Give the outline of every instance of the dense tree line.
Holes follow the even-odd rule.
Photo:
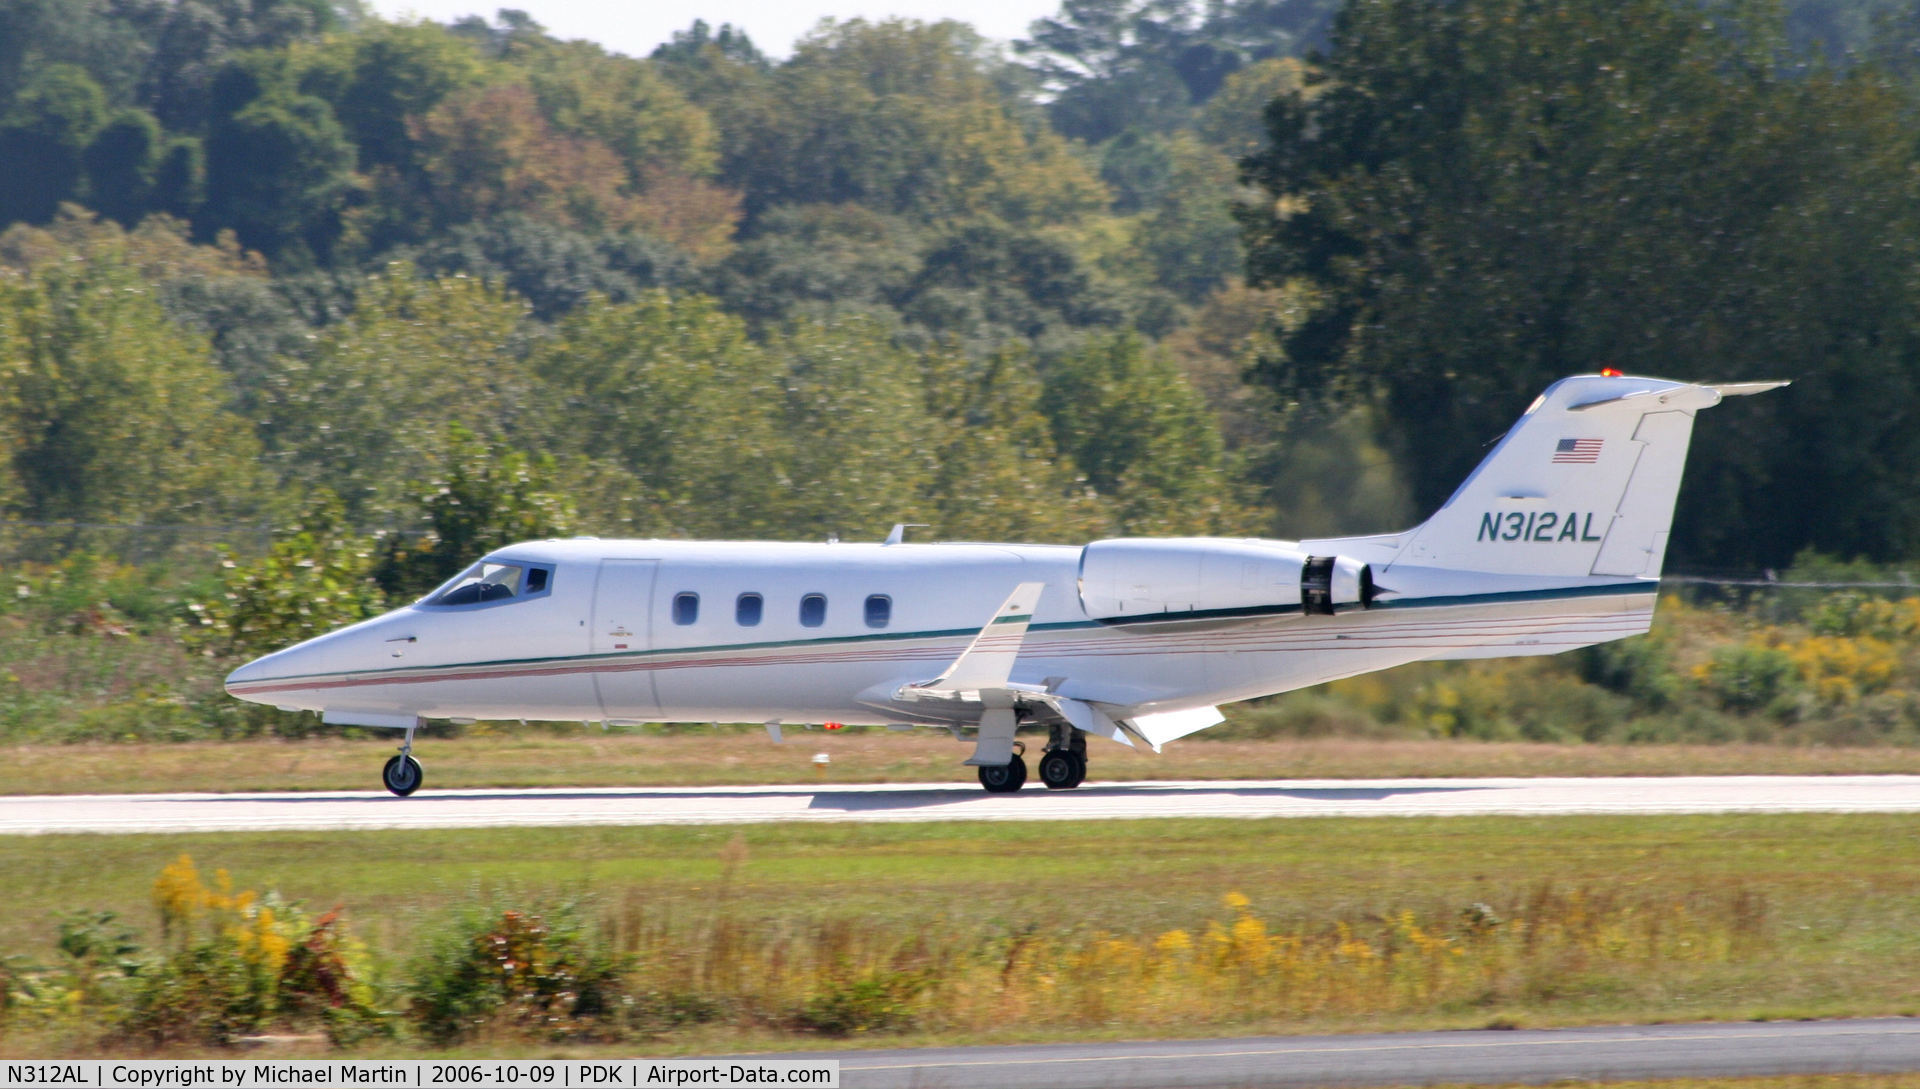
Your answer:
[[[1326,66],[1267,110],[1270,147],[1245,161],[1247,173],[1273,200],[1245,212],[1255,282],[1294,285],[1303,298],[1258,373],[1287,398],[1364,400],[1378,409],[1418,501],[1437,504],[1546,381],[1603,367],[1704,379],[1793,377],[1792,393],[1717,410],[1698,436],[1674,542],[1685,561],[1782,564],[1803,547],[1883,557],[1911,555],[1920,535],[1920,429],[1913,424],[1920,407],[1920,218],[1912,87],[1881,65],[1805,63],[1783,44],[1775,11],[1747,4],[1705,6],[1638,0],[1603,11],[1523,0],[1351,0],[1340,12]]]
[[[1806,546],[1893,558],[1920,544],[1920,378],[1911,13],[1892,0],[1804,0],[1789,7],[1645,0],[1602,14],[1525,0],[1070,0],[1007,53],[957,23],[833,22],[776,62],[734,28],[696,24],[645,59],[555,39],[518,11],[442,24],[385,22],[338,0],[4,0],[0,5],[0,282],[0,521],[341,524],[460,535],[444,508],[483,464],[521,465],[540,486],[507,504],[583,532],[804,537],[928,521],[939,536],[1071,539],[1117,531],[1310,533],[1391,529],[1443,498],[1481,448],[1553,376],[1610,365],[1684,378],[1795,377],[1793,393],[1719,412],[1703,433],[1676,544],[1686,563],[1780,563]]]

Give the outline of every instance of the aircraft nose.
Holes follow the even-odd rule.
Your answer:
[[[288,652],[283,651],[276,654],[263,656],[238,667],[228,674],[223,685],[229,695],[245,701],[261,703],[273,703],[271,699],[265,698],[252,687],[257,684],[285,671],[275,669],[269,665],[270,660],[280,658]]]
[[[267,675],[263,667],[266,658],[259,658],[242,665],[230,672],[225,679],[224,684],[225,689],[230,695],[242,696],[235,688],[262,679]]]
[[[233,670],[225,679],[224,686],[229,695],[251,702],[284,707],[301,705],[301,681],[330,670],[343,633],[336,632],[323,635],[255,659]]]

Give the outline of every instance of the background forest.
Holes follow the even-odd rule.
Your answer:
[[[646,59],[554,39],[516,10],[444,25],[388,22],[332,0],[0,0],[0,540],[14,583],[0,588],[0,730],[13,737],[186,736],[289,728],[224,703],[214,684],[229,661],[406,599],[496,543],[545,534],[877,539],[894,522],[928,523],[932,538],[1078,541],[1109,534],[1311,534],[1399,529],[1433,508],[1545,383],[1602,367],[1696,379],[1793,378],[1790,392],[1718,408],[1698,433],[1668,567],[1693,571],[1829,570],[1826,554],[1897,567],[1920,549],[1920,7],[1903,0],[1626,0],[1603,10],[1522,0],[1072,0],[1007,50],[954,23],[830,22],[775,61],[734,28],[695,24]],[[1846,710],[1836,738],[1909,736],[1920,728],[1920,613],[1893,598],[1807,596],[1584,659],[1409,673],[1408,692],[1346,690],[1307,719],[1480,736],[1762,736]],[[1567,684],[1565,700],[1530,712],[1514,703],[1555,689],[1523,671],[1544,669]]]

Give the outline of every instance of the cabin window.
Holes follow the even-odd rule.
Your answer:
[[[698,620],[699,606],[699,594],[692,592],[680,592],[674,596],[672,604],[672,621],[677,625],[685,626],[694,624]]]
[[[739,595],[736,602],[736,621],[739,626],[750,627],[760,625],[763,612],[763,596],[757,593],[744,593]]]
[[[864,613],[866,626],[877,629],[887,627],[890,621],[891,609],[891,599],[889,595],[876,594],[866,597]]]
[[[827,610],[827,598],[821,594],[815,593],[806,595],[801,599],[799,617],[801,625],[807,627],[821,627],[825,622]]]

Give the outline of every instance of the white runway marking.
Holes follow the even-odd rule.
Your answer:
[[[1032,785],[1014,795],[993,795],[963,784],[736,787],[428,790],[404,800],[379,792],[37,796],[0,797],[0,834],[143,833],[308,829],[347,830],[592,825],[712,824],[793,821],[1101,820],[1186,817],[1226,818],[1779,812],[1920,812],[1920,775],[1877,776],[1754,776],[1584,779],[1550,778],[1152,782],[1097,784],[1058,793]]]

